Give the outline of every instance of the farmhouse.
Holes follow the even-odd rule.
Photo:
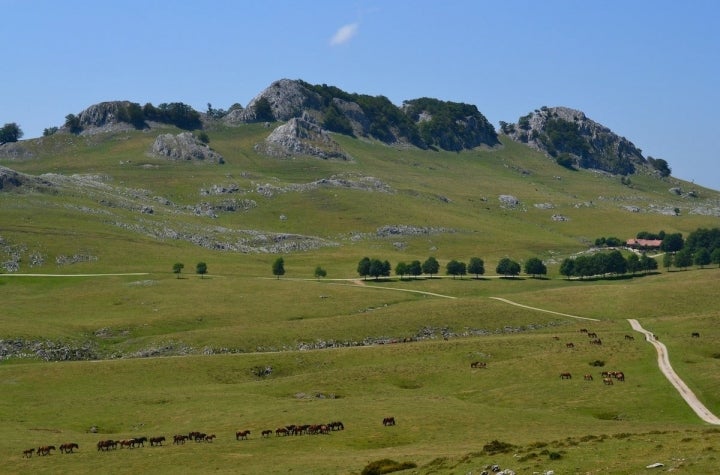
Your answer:
[[[662,243],[662,240],[653,239],[655,240],[647,239],[637,239],[633,238],[627,240],[626,243],[627,247],[635,249],[659,249]]]

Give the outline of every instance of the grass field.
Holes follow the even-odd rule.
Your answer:
[[[403,474],[478,474],[490,463],[524,473],[647,474],[646,465],[663,462],[662,470],[688,474],[713,473],[718,464],[720,429],[701,422],[658,370],[655,350],[638,335],[630,342],[628,318],[636,318],[666,344],[675,370],[711,411],[720,415],[719,268],[661,271],[652,274],[580,281],[560,278],[557,264],[603,236],[631,237],[641,230],[688,233],[700,227],[716,227],[718,218],[693,212],[718,200],[717,192],[702,189],[697,202],[669,194],[668,188],[680,182],[633,175],[631,188],[615,177],[586,171],[569,171],[520,145],[506,142],[501,149],[453,153],[411,150],[337,137],[353,161],[337,162],[312,159],[276,160],[257,155],[252,148],[269,130],[260,125],[209,129],[211,145],[227,159],[222,167],[168,162],[145,155],[155,135],[139,132],[81,137],[58,135],[29,144],[37,154],[30,160],[2,160],[0,164],[30,174],[94,175],[103,179],[68,183],[51,191],[0,192],[0,235],[4,260],[19,256],[19,273],[75,275],[70,277],[0,275],[2,345],[28,344],[28,355],[0,359],[0,463],[2,473],[277,473],[360,474],[369,463],[383,459],[417,464]],[[436,255],[442,267],[451,259],[484,258],[487,271],[483,277],[360,280],[354,270],[362,256],[408,262]],[[160,236],[159,229],[207,234],[227,243],[241,230],[316,237],[330,244],[306,250],[235,252],[197,245],[187,239]],[[213,184],[237,184],[240,198],[255,201],[255,208],[209,216],[193,212],[199,203],[214,204],[228,197],[200,194]],[[497,278],[494,265],[505,255],[520,261],[538,256],[548,263],[548,278]],[[261,431],[293,424],[321,424],[341,420],[346,429],[328,434],[261,438]],[[392,191],[384,192],[335,187],[292,188],[332,177],[373,177]],[[97,451],[98,440],[163,435],[165,446]],[[94,360],[46,362],[32,350],[32,344],[56,350],[83,348]],[[78,442],[78,453],[24,458],[23,449]],[[217,434],[213,442],[171,444],[173,435],[194,431]],[[383,237],[378,228],[403,224],[422,231]],[[623,370],[627,381],[603,386],[600,371]],[[279,254],[285,259],[286,275],[274,278],[270,266]],[[498,201],[499,194],[517,195],[521,206],[510,210]],[[603,345],[591,345],[581,327],[597,332]],[[201,278],[193,272],[198,261],[207,262],[209,273]],[[328,271],[327,279],[312,278],[318,264]],[[249,440],[234,440],[239,429],[251,429]],[[175,261],[186,265],[179,277],[171,272]],[[678,207],[679,217],[652,211]],[[398,425],[385,427],[381,419],[394,415]],[[487,369],[470,368],[473,361],[487,362]],[[511,305],[497,297],[548,312]],[[563,214],[568,221],[552,221],[552,214]],[[573,379],[560,380],[561,372],[572,372]],[[154,206],[154,213],[141,213],[142,206]],[[87,275],[137,272],[142,275]]]

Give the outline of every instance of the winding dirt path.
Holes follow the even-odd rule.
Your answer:
[[[692,391],[680,378],[675,372],[670,363],[667,348],[663,343],[656,339],[653,333],[644,329],[636,319],[627,319],[633,329],[645,335],[646,340],[656,348],[658,355],[658,363],[661,370],[668,380],[678,391],[683,398],[695,413],[705,422],[716,425],[720,425],[720,419],[703,405]]]
[[[489,298],[503,302],[512,305],[533,310],[548,313],[554,314],[571,318],[584,320],[595,321],[601,321],[598,319],[588,317],[584,317],[558,312],[530,306],[524,305],[504,298],[496,297],[489,297]]]

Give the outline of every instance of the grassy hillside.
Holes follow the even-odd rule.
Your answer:
[[[697,188],[697,199],[670,194],[669,187],[693,189],[689,183],[634,175],[628,187],[617,177],[585,171],[572,172],[512,141],[497,149],[454,153],[417,150],[334,136],[353,161],[343,162],[307,158],[269,159],[252,150],[270,131],[261,124],[207,130],[212,148],[225,157],[225,165],[172,162],[146,155],[158,131],[113,133],[84,136],[55,135],[25,144],[35,158],[0,161],[0,165],[31,175],[44,175],[57,184],[48,190],[0,190],[2,260],[17,259],[19,272],[0,274],[0,348],[24,344],[28,354],[0,360],[3,473],[287,473],[360,473],[369,462],[386,458],[418,464],[415,473],[477,473],[494,462],[519,473],[644,473],[646,465],[659,461],[681,473],[710,473],[717,466],[718,430],[701,422],[659,372],[653,348],[632,332],[626,318],[636,318],[666,344],[675,369],[709,409],[720,414],[720,392],[717,267],[604,280],[568,281],[558,276],[559,261],[587,249],[598,236],[634,237],[638,231],[688,232],[717,226],[717,218],[696,211],[717,206],[718,193]],[[480,279],[462,278],[359,280],[355,267],[364,255],[396,262],[427,259],[432,254],[442,263],[481,256],[488,274]],[[501,279],[493,274],[498,260],[506,255],[518,261],[540,256],[548,265],[548,279]],[[341,420],[346,429],[325,435],[261,438],[260,431],[292,424],[315,424]],[[97,440],[160,435],[169,439],[164,446],[97,452]],[[25,448],[77,441],[79,453],[23,458]],[[214,442],[172,445],[172,435],[197,430],[218,435]],[[33,349],[57,356],[81,350],[94,361],[45,362]],[[623,370],[628,380],[606,387],[599,376],[602,370]],[[282,254],[287,274],[275,279],[270,265]],[[604,343],[592,346],[580,328],[595,330]],[[248,205],[233,212],[214,207],[229,200]],[[209,274],[201,278],[193,273],[198,261],[207,262]],[[502,205],[500,194],[519,198],[515,209]],[[238,429],[252,430],[249,440],[235,441]],[[327,279],[312,278],[318,264],[328,271]],[[398,425],[384,428],[382,418],[393,415]],[[179,277],[171,272],[176,261],[186,265]],[[499,297],[544,311],[511,305],[492,297]],[[68,278],[11,274],[71,274]],[[487,369],[471,369],[472,361],[487,362]],[[203,193],[221,186],[234,193]],[[405,231],[377,233],[389,225]],[[678,217],[663,213],[678,207]],[[558,378],[568,370],[572,380]]]

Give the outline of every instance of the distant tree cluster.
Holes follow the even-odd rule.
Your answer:
[[[666,177],[671,175],[671,169],[668,164],[666,160],[659,158],[654,158],[648,155],[647,159],[648,163],[656,170],[659,172],[661,177]]]
[[[617,247],[625,245],[625,242],[620,239],[616,237],[600,237],[595,240],[595,247]],[[638,238],[641,239],[643,238]]]
[[[710,264],[716,264],[720,267],[720,228],[699,228],[688,235],[687,239],[683,240],[681,233],[666,235],[661,249],[666,251],[663,262],[663,266],[669,269],[672,266],[684,269],[693,265],[696,265],[701,268]]]
[[[324,84],[320,85],[313,85],[300,80],[301,85],[319,95],[321,103],[316,105],[324,111],[323,124],[330,131],[351,135],[353,131],[348,122],[334,116],[340,112],[336,107],[333,111],[333,100],[337,98],[349,102],[353,102],[359,105],[369,122],[369,135],[384,142],[390,142],[394,140],[394,131],[414,145],[423,148],[428,148],[422,139],[415,123],[385,96],[373,96],[348,93],[336,87]]]
[[[656,260],[643,253],[640,257],[633,253],[626,259],[621,251],[615,250],[608,253],[605,252],[579,256],[575,258],[567,258],[561,263],[560,270],[560,274],[567,277],[578,277],[582,279],[588,277],[605,277],[609,275],[620,275],[628,273],[647,272],[657,269],[658,265]]]
[[[497,136],[492,126],[474,105],[445,101],[429,98],[422,98],[404,102],[403,106],[406,113],[417,123],[421,138],[429,146],[435,146],[445,150],[456,151],[472,148],[484,143],[492,143],[497,142]],[[429,114],[429,119],[421,121],[419,116],[423,113]],[[476,125],[472,127],[466,126],[468,121],[472,121]]]
[[[23,137],[23,132],[19,126],[15,123],[6,123],[0,130],[0,145],[7,143],[16,142]]]
[[[201,128],[202,124],[200,118],[200,114],[190,106],[179,102],[173,103],[161,103],[156,107],[149,103],[145,104],[142,108],[142,121],[152,121],[175,125],[179,128],[186,130],[192,130]],[[128,114],[128,118],[127,122],[134,125],[140,121],[139,111],[137,112],[138,105],[132,103],[130,107],[134,112]]]
[[[388,260],[382,261],[379,259],[365,257],[359,261],[357,269],[358,274],[363,278],[372,277],[376,280],[380,277],[389,277],[392,269]]]

